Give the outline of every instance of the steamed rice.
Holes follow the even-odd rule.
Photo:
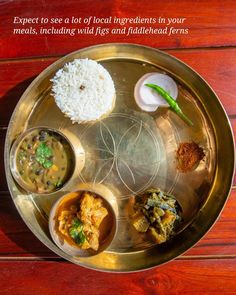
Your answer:
[[[109,73],[104,67],[93,60],[85,59],[76,59],[73,61],[65,64],[63,68],[57,71],[53,79],[51,80],[53,84],[52,89],[52,93],[55,99],[57,105],[65,115],[69,117],[74,122],[78,122],[78,123],[95,120],[100,118],[112,111],[115,99],[115,89],[113,81]]]

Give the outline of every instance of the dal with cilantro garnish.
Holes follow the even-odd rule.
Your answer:
[[[30,133],[23,139],[18,148],[16,158],[16,166],[21,178],[28,186],[32,192],[41,193],[50,193],[60,188],[70,177],[73,167],[72,151],[70,146],[62,136],[52,131],[36,129]]]

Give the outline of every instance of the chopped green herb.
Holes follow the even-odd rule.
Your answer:
[[[49,159],[53,154],[52,149],[49,147],[43,142],[44,143],[40,143],[40,144],[36,151],[36,161],[40,163],[44,168],[49,169],[53,164],[53,162]]]
[[[77,244],[83,244],[86,239],[85,235],[83,231],[79,231],[74,228],[73,227],[70,231],[70,235]]]
[[[52,149],[49,147],[44,143],[40,143],[40,144],[36,151],[36,155],[39,156],[49,157],[52,156]]]
[[[57,187],[58,188],[62,186],[63,182],[62,184],[62,181],[58,180],[60,181],[58,181],[54,184],[56,188]]]
[[[49,169],[53,164],[54,163],[50,160],[45,160],[45,162],[43,164],[44,168]]]
[[[70,235],[77,244],[83,244],[85,242],[86,238],[86,237],[83,231],[83,225],[81,221],[79,219],[75,218],[72,223],[72,226],[69,233],[70,233]]]
[[[40,163],[41,164],[43,164],[45,160],[46,159],[42,156],[36,156],[36,161]]]
[[[72,223],[72,226],[76,228],[81,227],[81,229],[83,225],[81,221],[77,218],[75,218]]]
[[[75,239],[75,242],[78,244],[83,244],[84,243],[86,239],[85,235],[83,231],[80,231]]]
[[[72,228],[69,233],[70,233],[70,235],[73,239],[77,239],[76,238],[78,234],[78,230],[76,228]]]

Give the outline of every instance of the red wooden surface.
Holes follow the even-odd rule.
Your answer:
[[[236,136],[236,46],[236,2],[232,0],[221,1],[213,0],[208,1],[184,0],[179,1],[171,0],[164,1],[154,0],[147,1],[123,0],[70,0],[66,1],[54,0],[41,0],[37,1],[27,0],[1,0],[0,5],[0,155],[0,165],[0,294],[85,294],[144,294],[236,294],[236,186],[233,190],[219,219],[210,231],[198,244],[176,260],[155,269],[133,274],[109,274],[92,271],[66,262],[46,248],[30,231],[21,219],[10,197],[4,176],[3,154],[6,129],[12,112],[21,95],[36,75],[61,56],[69,52],[91,45],[109,42],[125,42],[142,44],[162,49],[185,62],[199,72],[213,88],[219,97],[229,117]],[[74,37],[63,35],[49,35],[45,36],[35,35],[12,35],[14,16],[25,17],[86,17],[90,15],[100,17],[116,16],[121,17],[186,17],[185,23],[176,27],[189,29],[189,35],[164,36],[158,35],[136,35],[125,37],[121,35],[94,36],[88,35],[79,35]],[[77,25],[77,29],[83,26]]]
[[[236,26],[235,22],[236,16],[236,4],[234,0],[216,1],[198,1],[180,0],[182,1],[170,0],[163,1],[157,0],[142,1],[128,0],[108,0],[104,1],[96,0],[78,0],[63,1],[53,0],[47,1],[43,0],[39,1],[18,0],[16,1],[1,1],[0,6],[0,28],[1,32],[0,57],[5,58],[14,58],[34,56],[49,56],[67,53],[80,48],[100,43],[115,42],[122,42],[137,43],[151,46],[159,48],[183,48],[221,46],[232,46],[236,44]],[[162,35],[134,35],[130,36],[114,35],[98,36],[90,35],[73,37],[65,35],[58,36],[50,35],[45,36],[39,35],[22,36],[12,34],[14,16],[25,17],[85,17],[89,16],[106,17],[112,16],[123,17],[134,17],[138,16],[143,17],[185,17],[187,18],[184,24],[177,27],[180,28],[189,28],[189,35],[174,35],[170,36]],[[165,27],[165,24],[159,24],[155,27]],[[82,25],[77,25],[76,28],[82,28]],[[114,25],[108,25],[111,29]]]
[[[36,295],[49,294],[47,295],[74,294],[85,295],[92,294],[101,295],[108,294],[119,295],[121,294],[134,295],[157,294],[155,295],[190,294],[200,295],[205,294],[224,294],[231,295],[236,294],[236,276],[235,259],[200,259],[198,260],[189,260],[175,261],[154,270],[130,274],[106,274],[90,270],[86,270],[77,266],[63,262],[33,261],[16,262],[2,261],[1,266],[0,278],[1,284],[1,295],[14,294],[30,295],[32,294]]]

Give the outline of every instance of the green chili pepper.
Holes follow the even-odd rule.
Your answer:
[[[185,115],[181,109],[178,104],[164,89],[157,85],[153,84],[145,84],[145,86],[147,86],[153,89],[163,97],[169,105],[171,109],[172,110],[183,120],[188,124],[191,126],[193,126],[194,125],[192,121]]]

